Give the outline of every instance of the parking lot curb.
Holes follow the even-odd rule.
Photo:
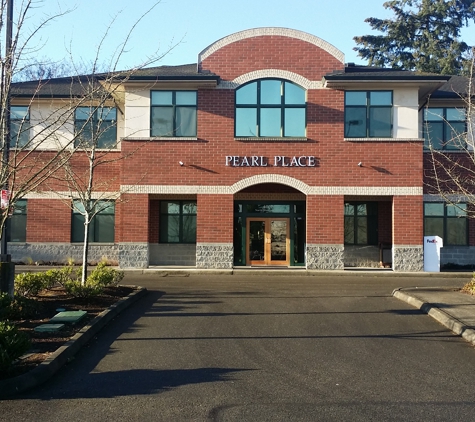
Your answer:
[[[393,296],[411,305],[427,314],[450,330],[455,334],[460,336],[475,346],[475,331],[472,327],[468,326],[458,319],[430,303],[425,302],[410,294],[410,289],[395,289],[393,292]]]

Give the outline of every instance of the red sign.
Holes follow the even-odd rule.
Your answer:
[[[1,190],[0,207],[1,209],[5,209],[9,207],[9,202],[10,192],[7,190]]]

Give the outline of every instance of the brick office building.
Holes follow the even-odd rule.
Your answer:
[[[345,267],[390,265],[396,271],[422,270],[424,225],[449,240],[443,250],[445,262],[474,263],[475,226],[457,209],[456,220],[438,196],[424,191],[424,121],[431,122],[425,107],[430,96],[440,111],[455,114],[461,104],[453,94],[449,77],[344,64],[344,54],[320,38],[299,31],[280,28],[260,28],[236,33],[215,42],[198,55],[198,64],[149,68],[134,73],[124,84],[124,97],[111,106],[116,124],[114,135],[119,142],[114,154],[131,156],[112,165],[108,171],[120,176],[109,189],[121,190],[121,200],[96,217],[97,229],[92,236],[91,253],[93,258],[107,257],[125,267],[139,267],[181,265],[202,268],[230,268],[240,266],[301,266],[310,269],[341,269]],[[28,193],[13,215],[10,250],[15,260],[61,261],[80,254],[80,218],[50,192]],[[25,112],[34,132],[36,113],[72,83],[67,78],[48,81]],[[16,85],[13,103],[17,108],[34,93],[26,83]]]

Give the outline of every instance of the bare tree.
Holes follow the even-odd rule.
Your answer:
[[[107,36],[107,31],[98,48],[93,63],[91,74],[71,78],[69,97],[73,101],[74,125],[66,124],[62,128],[67,128],[70,141],[66,149],[60,144],[57,149],[62,151],[58,158],[60,168],[44,181],[44,185],[70,207],[75,215],[81,215],[84,221],[81,283],[85,283],[87,272],[91,226],[96,217],[122,201],[118,175],[118,163],[136,152],[139,147],[127,153],[121,151],[120,142],[116,134],[117,123],[124,110],[124,84],[145,67],[161,59],[170,49],[161,54],[155,54],[139,66],[125,71],[116,70],[119,59],[127,47],[127,42],[140,20],[153,10],[157,3],[145,12],[132,27],[110,64],[108,72],[97,72],[101,47]],[[137,183],[142,176],[138,175]],[[117,171],[111,172],[114,167]]]
[[[429,101],[424,111],[425,115],[425,126],[426,148],[431,154],[425,154],[425,175],[427,193],[436,195],[449,204],[457,208],[469,217],[475,218],[475,105],[473,100],[475,93],[475,82],[474,78],[475,60],[472,53],[471,64],[468,77],[453,77],[449,83],[458,97],[459,106],[451,112],[461,117],[452,118],[441,113],[442,108],[435,102]],[[445,127],[444,137],[434,135],[432,124],[436,120]],[[462,208],[461,203],[469,205]]]
[[[59,159],[61,167],[44,182],[45,186],[73,210],[74,214],[82,216],[84,225],[83,236],[82,271],[81,283],[85,283],[87,272],[91,225],[97,215],[116,205],[121,199],[118,164],[136,151],[124,154],[121,149],[116,133],[118,114],[123,113],[121,93],[122,87],[137,70],[82,76],[74,81],[75,89],[81,90],[81,98],[77,100],[74,109],[75,124],[67,126],[72,140],[70,148],[63,149]]]
[[[45,56],[41,58],[34,58],[30,60],[17,71],[14,76],[14,82],[41,81],[69,76],[84,75],[92,73],[94,65],[94,63],[80,62],[73,65],[69,60],[53,61]],[[98,72],[106,72],[107,68],[106,64],[103,64],[94,71]]]
[[[161,1],[157,1],[134,22],[114,52],[106,52],[109,58],[107,69],[101,60],[106,38],[116,19],[111,21],[95,52],[95,56],[87,66],[90,70],[87,75],[83,76],[84,61],[78,63],[73,60],[74,54],[70,51],[70,63],[61,70],[74,71],[75,76],[51,79],[50,63],[47,59],[36,62],[36,71],[26,78],[36,80],[26,81],[21,73],[26,68],[19,63],[35,63],[28,60],[28,52],[37,52],[35,47],[29,48],[35,36],[48,22],[69,12],[62,12],[47,18],[30,33],[25,34],[25,23],[33,7],[42,1],[21,0],[21,5],[14,10],[18,16],[14,23],[15,33],[5,54],[0,53],[0,63],[2,74],[0,90],[0,134],[3,157],[0,170],[0,184],[9,194],[9,205],[1,212],[0,228],[5,242],[5,224],[9,213],[17,201],[32,192],[53,192],[84,218],[83,270],[82,284],[85,280],[88,262],[89,234],[90,225],[96,215],[104,211],[114,201],[121,201],[118,180],[104,176],[102,170],[127,157],[120,151],[118,139],[109,136],[117,124],[117,113],[121,113],[123,102],[123,85],[139,70],[158,61],[178,44],[170,46],[164,53],[153,52],[141,65],[123,72],[117,70],[119,60],[127,50],[131,36],[144,17],[151,13]],[[0,0],[0,33],[4,31],[7,24],[13,23],[6,15],[12,0]],[[10,107],[10,101],[13,97],[15,107]]]
[[[32,45],[37,34],[51,21],[64,15],[70,11],[58,13],[47,17],[32,30],[27,29],[26,22],[32,9],[39,1],[23,0],[15,9],[17,17],[13,21],[13,0],[0,0],[0,33],[6,34],[6,42],[4,47],[0,44],[0,65],[1,69],[0,92],[0,147],[1,151],[0,184],[3,192],[8,194],[8,205],[4,203],[0,219],[0,229],[2,236],[2,254],[6,252],[5,224],[10,210],[20,198],[33,191],[61,165],[60,159],[62,151],[45,151],[43,147],[48,140],[56,136],[53,129],[69,118],[71,111],[63,105],[57,108],[52,116],[35,132],[30,131],[29,120],[32,101],[31,97],[22,99],[22,105],[13,110],[11,106],[11,98],[15,95],[19,94],[13,82],[21,60],[32,51]],[[33,87],[29,87],[35,97],[42,89],[42,84],[38,83]]]

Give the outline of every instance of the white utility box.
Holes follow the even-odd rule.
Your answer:
[[[440,250],[443,246],[443,240],[438,236],[424,236],[424,247],[423,245],[424,253],[424,272],[440,272]]]

